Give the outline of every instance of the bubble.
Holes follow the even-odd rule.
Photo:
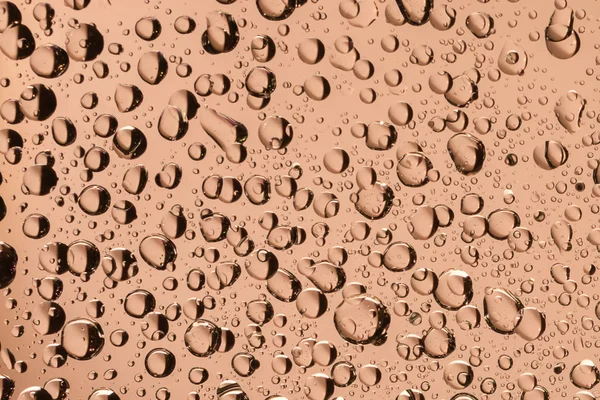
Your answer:
[[[310,376],[306,379],[305,394],[309,400],[324,400],[330,398],[334,391],[334,384],[332,379],[326,375],[321,373],[317,373]]]
[[[391,121],[396,125],[400,126],[404,126],[411,122],[413,115],[413,110],[411,106],[407,103],[403,102],[397,102],[390,106],[388,111],[388,115]]]
[[[54,300],[58,299],[61,295],[63,291],[64,286],[62,281],[58,278],[54,277],[45,277],[39,281],[37,288],[38,294],[45,300]]]
[[[7,29],[13,26],[20,24],[22,20],[22,16],[20,11],[18,7],[13,3],[9,1],[2,1],[0,4],[0,16],[1,14],[0,23],[0,33],[2,33]]]
[[[37,121],[43,121],[49,118],[54,112],[56,110],[57,104],[56,96],[52,89],[42,84],[35,84],[26,87],[21,93],[20,98],[20,109],[24,116],[30,120]]]
[[[581,126],[581,120],[587,101],[575,91],[571,90],[559,98],[554,108],[554,112],[559,122],[565,129],[571,133],[577,132]]]
[[[65,2],[65,6],[66,6],[73,9],[74,10],[82,10],[84,9],[90,4],[91,0],[66,0]]]
[[[346,280],[346,274],[342,268],[327,261],[314,262],[311,260],[304,259],[299,263],[298,268],[299,272],[305,276],[318,288],[325,293],[331,293],[340,290],[343,286]]]
[[[25,236],[31,239],[40,239],[46,236],[50,229],[50,222],[46,216],[36,213],[27,216],[24,221],[22,226],[22,230]]]
[[[366,138],[366,146],[373,150],[382,151],[389,150],[395,143],[397,139],[397,133],[395,128],[391,125],[382,121],[377,122],[372,122],[368,126],[365,138]]]
[[[94,172],[101,172],[107,168],[110,160],[109,154],[102,147],[94,146],[87,151],[84,157],[84,165],[90,170]]]
[[[282,354],[278,354],[272,359],[271,365],[273,372],[279,375],[285,375],[289,373],[292,368],[292,363],[286,355]]]
[[[210,212],[202,216],[202,220],[200,224],[200,231],[204,238],[208,242],[216,242],[220,241],[224,239],[228,230],[230,226],[230,221],[224,216],[222,214]]]
[[[294,227],[287,227],[279,226],[281,227],[276,227],[271,230],[270,231],[267,237],[267,243],[272,247],[277,250],[284,250],[288,249],[300,240],[299,238],[298,229]]]
[[[259,62],[264,63],[269,62],[275,55],[276,47],[274,42],[269,36],[265,35],[258,35],[253,38],[251,45],[251,51],[254,59]]]
[[[257,8],[261,16],[271,21],[281,21],[286,19],[291,16],[291,15],[297,6],[297,0],[257,0],[256,3]]]
[[[419,187],[423,186],[429,182],[429,176],[433,166],[430,160],[423,154],[419,152],[409,152],[402,155],[398,161],[397,166],[397,174],[400,181],[405,185],[411,187]]]
[[[434,56],[434,52],[430,47],[425,45],[421,45],[414,48],[411,54],[410,59],[411,63],[418,65],[423,66],[429,65],[433,60]]]
[[[92,185],[83,189],[78,198],[78,204],[82,211],[89,215],[94,216],[103,214],[110,208],[111,198],[108,190],[101,186],[97,185]]]
[[[160,187],[166,189],[174,189],[178,186],[181,181],[182,175],[182,170],[179,164],[175,163],[169,163],[164,165],[161,171],[155,177],[155,183]]]
[[[491,378],[486,378],[481,382],[480,389],[481,391],[486,394],[492,394],[496,391],[497,383]]]
[[[168,238],[172,239],[176,239],[182,236],[185,232],[187,225],[187,221],[183,212],[183,208],[179,205],[174,205],[168,213],[166,213],[161,222],[161,230]]]
[[[135,25],[135,31],[138,36],[142,39],[148,41],[152,41],[158,38],[162,30],[160,22],[158,19],[150,17],[145,17],[138,20]]]
[[[467,388],[473,381],[474,375],[472,367],[467,363],[463,361],[457,360],[449,363],[444,370],[444,374],[443,376],[444,380],[448,385],[454,389],[458,390]]]
[[[118,330],[113,331],[110,336],[110,341],[112,345],[116,347],[120,347],[124,346],[127,342],[129,337],[128,333],[124,330],[120,329],[116,329]]]
[[[16,277],[16,273],[18,260],[18,255],[15,249],[7,243],[0,241],[0,288],[4,289],[9,286]]]
[[[119,129],[113,137],[112,144],[113,144],[113,148],[119,157],[125,159],[130,160],[138,158],[145,152],[147,145],[146,137],[142,131],[132,126],[126,126]]]
[[[181,34],[188,34],[192,33],[195,29],[196,27],[196,23],[191,17],[187,16],[184,15],[177,18],[174,24],[174,27],[177,32]]]
[[[168,64],[163,54],[159,51],[149,51],[140,57],[138,62],[137,71],[140,77],[147,83],[151,85],[158,85],[166,76],[168,69]]]
[[[539,399],[548,400],[550,396],[548,390],[541,386],[537,386],[530,391],[528,391],[523,393],[523,398],[528,400],[533,399]]]
[[[150,375],[155,378],[163,378],[169,376],[174,371],[176,364],[176,358],[169,350],[162,348],[159,348],[149,351],[145,359],[145,368]]]
[[[66,260],[69,271],[76,276],[80,276],[84,275],[89,277],[98,267],[100,262],[100,252],[94,244],[85,240],[77,240],[69,244],[66,255]]]
[[[66,51],[70,58],[79,62],[85,62],[94,60],[101,54],[104,48],[104,39],[102,35],[98,30],[95,25],[86,23],[79,23],[77,27],[68,31],[66,35]]]
[[[395,242],[388,246],[383,254],[383,265],[391,271],[398,272],[402,272],[411,269],[416,264],[417,258],[416,252],[410,244],[403,242]]]
[[[250,400],[246,394],[242,389],[240,385],[236,382],[231,380],[225,380],[218,386],[217,391],[217,396],[218,400]]]
[[[589,390],[593,388],[597,385],[600,380],[600,373],[598,369],[595,365],[593,361],[585,359],[578,363],[573,366],[570,372],[569,376],[572,383],[577,387],[581,389]]]
[[[104,346],[104,334],[100,325],[95,321],[83,318],[79,318],[68,322],[61,331],[61,345],[69,356],[77,360],[89,360],[99,354]]]
[[[201,299],[195,298],[189,298],[184,304],[182,308],[184,315],[192,320],[196,320],[201,318],[204,312],[204,306]]]
[[[508,244],[510,248],[514,251],[519,252],[525,252],[530,249],[534,242],[533,238],[533,234],[526,228],[521,227],[517,227],[511,231],[508,237]]]
[[[491,290],[485,295],[483,304],[484,306],[484,317],[489,326],[495,331],[502,334],[509,334],[513,333],[520,323],[523,315],[523,306],[519,299],[509,291],[505,289],[496,288]]]
[[[355,367],[351,363],[344,361],[340,361],[332,366],[331,372],[331,376],[335,385],[338,387],[346,387],[350,385],[356,380],[357,374]]]
[[[248,132],[245,126],[229,117],[219,113],[212,109],[202,109],[199,113],[200,122],[202,127],[206,132],[219,146],[225,153],[229,161],[236,163],[241,163],[246,157],[246,150],[242,143],[248,138]]]
[[[424,395],[418,390],[410,389],[409,389],[402,391],[396,398],[396,400],[424,400]]]
[[[101,61],[97,61],[93,63],[92,69],[97,78],[102,79],[106,78],[107,77],[109,73],[109,69],[107,64]]]
[[[330,85],[327,79],[320,75],[313,75],[305,81],[303,86],[305,92],[310,99],[317,101],[321,101],[326,99],[329,95],[331,91]]]
[[[335,174],[340,174],[346,170],[350,164],[350,160],[349,156],[346,151],[340,148],[333,148],[326,153],[323,158],[323,164],[328,171]]]
[[[371,364],[361,366],[358,372],[359,380],[364,384],[368,386],[374,386],[378,384],[382,378],[382,374],[379,368],[375,365]]]
[[[208,371],[204,368],[200,367],[194,367],[192,368],[191,368],[188,374],[188,378],[190,382],[196,385],[202,384],[203,383],[208,379],[209,375]]]
[[[523,75],[527,66],[528,61],[528,57],[525,51],[521,47],[510,41],[508,41],[502,49],[498,61],[498,68],[504,73],[508,75]]]
[[[385,84],[389,86],[390,87],[395,87],[401,84],[402,82],[402,73],[396,69],[392,69],[388,71],[387,71],[383,77]]]
[[[231,365],[234,371],[240,376],[244,377],[248,377],[252,375],[259,366],[260,364],[256,358],[252,355],[248,353],[238,353],[232,357]]]
[[[206,22],[207,28],[203,33],[201,38],[203,48],[210,54],[216,55],[232,51],[237,45],[239,41],[239,33],[237,24],[231,15],[221,11],[212,11],[206,15]]]
[[[224,262],[217,265],[213,271],[209,274],[207,278],[207,282],[208,286],[215,290],[220,290],[233,285],[239,277],[241,273],[241,267],[237,263],[231,262]]]
[[[132,167],[127,170],[124,175],[122,185],[125,190],[130,194],[135,195],[140,194],[144,189],[147,183],[148,175],[146,168],[143,165],[139,164]]]
[[[273,93],[277,86],[275,74],[269,69],[265,67],[256,67],[250,70],[246,78],[245,84],[248,91],[251,95],[262,98],[267,98]]]
[[[35,49],[35,39],[30,29],[25,25],[19,23],[17,24],[9,22],[11,17],[10,15],[10,11],[7,11],[8,19],[2,24],[7,27],[3,29],[2,35],[0,38],[0,49],[6,57],[12,60],[20,60],[31,56]]]
[[[316,196],[313,202],[313,208],[315,212],[319,217],[324,218],[331,218],[336,216],[339,211],[340,204],[338,198],[333,193],[325,192]]]
[[[310,338],[306,338],[299,341],[297,345],[292,350],[292,358],[295,364],[299,366],[305,367],[309,367],[314,364],[313,353],[314,348],[317,343],[316,339]]]
[[[130,316],[136,318],[143,318],[147,314],[154,310],[156,303],[154,296],[150,293],[144,290],[139,289],[131,292],[127,295],[124,301],[124,308],[126,313]]]
[[[486,152],[484,144],[480,140],[473,136],[465,133],[460,133],[451,137],[448,141],[447,145],[448,151],[458,171],[465,175],[475,174],[481,170],[486,156]]]
[[[298,294],[296,301],[296,306],[300,314],[304,317],[312,319],[318,318],[325,313],[327,306],[327,300],[323,293],[319,289],[313,288],[306,288]]]
[[[455,9],[446,4],[435,3],[430,13],[429,20],[432,26],[436,29],[440,31],[446,31],[453,27],[456,21],[457,13]]]
[[[75,126],[69,118],[63,117],[56,117],[52,122],[52,132],[53,138],[58,145],[63,146],[68,146],[74,143],[77,137],[77,131]]]
[[[494,239],[500,240],[504,240],[508,238],[512,230],[520,225],[520,218],[516,213],[508,209],[497,209],[488,215],[489,233]]]
[[[17,147],[22,148],[24,143],[22,138],[20,134],[16,131],[11,129],[2,129],[0,132],[0,153],[5,155],[10,152],[11,149]]]
[[[298,47],[298,56],[302,62],[310,65],[314,65],[320,62],[323,58],[325,54],[325,47],[321,40],[317,38],[307,38],[300,43]]]
[[[452,332],[445,328],[438,329],[434,328],[430,328],[423,337],[422,343],[424,352],[429,356],[433,358],[443,358],[448,357],[451,353],[455,351],[456,345],[455,338]]]
[[[402,15],[410,25],[418,26],[423,25],[429,20],[430,16],[433,6],[433,1],[429,0],[399,0],[397,3],[402,14]]]
[[[109,114],[103,114],[98,116],[95,121],[93,127],[94,133],[99,136],[105,138],[109,137],[116,133],[118,127],[118,123],[117,119],[113,116]]]
[[[353,344],[368,344],[382,340],[385,335],[390,322],[390,316],[385,307],[377,298],[369,296],[363,293],[359,293],[345,297],[335,310],[334,315],[334,323],[337,331],[343,339]]]
[[[184,336],[184,341],[187,348],[195,357],[207,357],[215,353],[221,342],[221,329],[219,328],[213,323],[207,320],[198,320],[189,325]]]
[[[462,107],[467,107],[474,101],[478,99],[479,94],[478,87],[472,79],[466,75],[461,75],[452,78],[452,83],[449,89],[444,94],[444,96],[449,103],[454,106],[464,108]]]
[[[299,280],[290,272],[284,269],[279,268],[272,276],[268,278],[266,287],[269,293],[278,300],[285,302],[291,302],[297,299],[302,289],[302,286]]]
[[[494,31],[494,21],[492,17],[488,14],[483,12],[476,12],[469,14],[466,20],[466,25],[469,30],[476,38],[481,39],[486,38],[491,35]]]
[[[44,390],[46,390],[52,399],[61,400],[66,398],[70,391],[70,384],[66,379],[62,378],[55,378],[48,381],[44,384]]]
[[[23,177],[23,190],[26,194],[38,196],[44,196],[52,192],[58,182],[58,177],[51,165],[35,165],[28,168]]]
[[[168,265],[174,262],[177,256],[177,250],[174,243],[171,240],[164,236],[159,234],[154,234],[146,237],[140,242],[139,252],[143,260],[152,267],[161,270],[167,269]]]
[[[143,94],[140,89],[136,86],[132,85],[118,84],[115,92],[114,97],[117,108],[121,113],[130,112],[134,110],[139,107],[143,100]]]
[[[244,192],[250,202],[255,205],[262,205],[267,203],[270,197],[270,193],[271,189],[270,183],[268,179],[262,176],[258,175],[254,175],[247,180],[244,185]]]
[[[301,211],[307,209],[311,204],[314,199],[314,194],[311,189],[305,188],[301,188],[296,191],[293,199],[293,203],[294,207],[297,211]]]
[[[44,301],[35,307],[32,312],[32,317],[34,322],[33,326],[35,331],[41,335],[51,335],[60,331],[64,324],[66,317],[63,308],[57,303],[49,301]]]
[[[261,142],[264,145],[266,150],[278,150],[286,148],[289,145],[293,138],[293,128],[285,118],[278,116],[271,116],[264,120],[259,127],[258,131],[258,135]]]
[[[414,239],[421,240],[426,240],[433,236],[438,229],[439,223],[435,209],[429,206],[422,206],[417,208],[409,218],[409,220],[407,224],[408,230]]]
[[[545,314],[540,312],[536,309],[531,307],[525,307],[523,310],[523,314],[522,321],[517,327],[515,331],[520,337],[528,341],[532,341],[538,338],[545,332],[546,326],[546,318]]]
[[[52,398],[48,392],[44,388],[36,386],[32,386],[27,388],[21,392],[17,399],[20,400],[32,399],[37,400],[51,400]]]
[[[546,47],[550,54],[555,57],[562,60],[569,59],[578,53],[581,45],[579,36],[573,25],[574,21],[573,15],[573,11],[569,6],[555,9],[545,30],[545,41]]]
[[[91,393],[88,399],[89,400],[120,400],[120,398],[117,393],[116,393],[111,389],[106,388],[102,388],[96,390]]]
[[[65,73],[69,66],[69,58],[67,52],[58,46],[51,44],[47,44],[39,47],[34,50],[29,60],[31,69],[39,76],[43,78],[57,78]]]
[[[137,212],[134,204],[126,200],[121,200],[114,203],[111,211],[111,215],[113,219],[116,223],[125,225],[130,223],[134,221],[137,217]]]
[[[158,122],[158,129],[161,136],[166,139],[172,141],[180,140],[187,132],[188,128],[188,119],[178,107],[172,106],[168,106],[162,112]]]
[[[202,144],[197,142],[189,146],[188,150],[188,154],[192,160],[197,161],[201,161],[206,155],[206,147]]]
[[[458,393],[451,398],[451,400],[476,400],[478,399],[474,396],[470,394],[466,393]]]
[[[329,60],[332,66],[343,71],[351,71],[354,67],[355,63],[359,60],[360,56],[351,38],[347,36],[341,36],[335,41],[334,46],[336,51],[330,53]]]
[[[124,248],[111,248],[103,258],[102,263],[102,267],[107,277],[116,282],[125,281],[137,275],[138,271],[138,266],[136,257],[132,252]]]
[[[433,294],[436,301],[444,308],[455,311],[459,310],[470,302],[473,296],[473,285],[471,277],[465,272],[459,269],[450,269],[443,272],[439,277],[437,286]]]
[[[261,300],[254,300],[249,302],[246,308],[246,316],[253,322],[259,325],[263,325],[267,323],[272,319],[274,315],[274,311],[273,307],[270,302]]]
[[[396,348],[397,353],[401,358],[405,360],[412,361],[419,359],[423,353],[423,349],[422,338],[419,336],[410,334],[399,339],[399,341],[397,337],[398,344]]]

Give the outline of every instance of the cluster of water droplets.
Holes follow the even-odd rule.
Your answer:
[[[600,241],[600,113],[597,99],[600,6],[560,0],[546,5],[523,1],[341,0],[243,0],[163,1],[69,0],[48,2],[0,0],[0,321],[0,400],[127,399],[309,400],[354,399],[548,400],[551,396],[595,400],[600,379],[600,296],[596,291]]]

